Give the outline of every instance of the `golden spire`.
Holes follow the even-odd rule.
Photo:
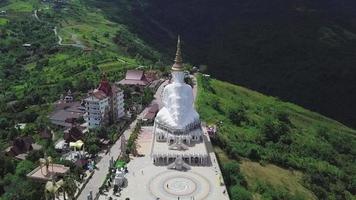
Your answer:
[[[181,49],[181,42],[179,34],[178,36],[177,47],[176,56],[174,61],[175,61],[174,65],[172,66],[172,70],[175,71],[183,71],[183,63]]]

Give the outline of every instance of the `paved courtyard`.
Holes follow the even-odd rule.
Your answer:
[[[190,171],[183,171],[169,170],[164,166],[157,166],[153,165],[150,155],[153,139],[152,127],[143,127],[142,132],[138,140],[139,147],[137,151],[144,156],[133,158],[128,165],[129,173],[125,176],[128,180],[128,184],[121,192],[121,196],[113,199],[124,199],[128,197],[134,200],[178,200],[176,199],[185,200],[228,200],[229,198],[227,194],[225,186],[220,182],[221,173],[216,162],[212,162],[211,166],[192,167]],[[104,200],[108,197],[102,196],[100,199]],[[215,155],[213,155],[212,160],[216,161]],[[209,140],[205,141],[210,144]],[[211,150],[210,154],[214,154]]]
[[[209,138],[204,127],[204,140],[211,162],[211,166],[192,166],[190,170],[184,171],[169,170],[166,166],[156,166],[154,165],[150,156],[153,149],[153,127],[143,127],[141,132],[137,141],[138,153],[142,156],[130,158],[132,159],[127,166],[129,171],[125,176],[127,180],[127,184],[122,190],[119,195],[112,195],[112,190],[110,190],[107,196],[103,195],[99,197],[99,200],[108,200],[110,195],[115,200],[125,200],[126,198],[130,198],[130,200],[229,200],[226,188],[223,182],[221,172]],[[159,104],[159,107],[162,107],[161,100],[161,93],[164,87],[169,81],[165,81],[160,87],[156,93],[154,102]],[[196,95],[196,86],[193,89],[194,98]],[[146,108],[139,117],[140,118],[147,110]],[[196,80],[193,76],[193,80],[196,84]]]

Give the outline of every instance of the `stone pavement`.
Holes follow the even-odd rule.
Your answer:
[[[153,165],[150,155],[151,145],[153,141],[153,133],[152,127],[143,127],[142,132],[139,137],[137,143],[140,145],[138,151],[144,155],[143,157],[136,157],[128,163],[128,168],[129,172],[126,176],[128,183],[126,187],[121,192],[121,197],[114,197],[114,199],[124,199],[128,198],[136,200],[157,200],[158,197],[161,200],[177,200],[179,196],[179,200],[228,200],[229,198],[227,194],[225,185],[221,184],[221,173],[214,153],[211,148],[210,139],[205,135],[204,139],[210,154],[212,161],[212,166],[193,166],[191,170],[182,172],[174,170],[169,170],[164,166],[157,166]],[[105,200],[109,198],[105,196],[100,196],[99,200]]]

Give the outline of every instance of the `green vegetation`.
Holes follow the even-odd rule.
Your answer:
[[[125,24],[154,47],[158,49],[170,59],[174,52],[172,47],[178,34],[182,35],[184,58],[197,66],[202,66],[217,79],[236,83],[272,96],[277,96],[286,101],[293,102],[352,126],[356,128],[356,107],[354,103],[356,99],[355,87],[356,61],[355,57],[356,47],[356,29],[354,25],[356,0],[345,0],[341,2],[333,0],[286,0],[280,1],[252,0],[225,0],[221,3],[216,0],[194,1],[173,1],[161,0],[147,1],[109,0],[89,0],[114,20]]]
[[[55,133],[57,139],[63,132],[50,124],[47,117],[52,110],[52,103],[58,99],[60,95],[70,89],[78,100],[85,95],[88,90],[96,87],[103,72],[107,72],[108,79],[113,82],[123,78],[126,70],[141,66],[145,68],[151,68],[159,59],[160,55],[128,30],[124,25],[112,22],[99,10],[87,5],[85,1],[75,0],[67,1],[63,4],[58,1],[45,2],[37,0],[8,0],[0,2],[0,11],[5,10],[6,14],[0,16],[0,147],[1,151],[9,146],[11,140],[18,136],[29,135],[44,147],[43,151],[31,153],[25,163],[14,161],[1,153],[0,178],[0,200],[16,199],[37,200],[44,199],[43,184],[34,184],[26,179],[23,175],[37,165],[38,159],[45,154],[52,156],[58,164],[60,155],[54,150],[53,143],[41,140],[38,134],[44,127],[50,127]],[[104,137],[102,130],[92,130],[84,139],[90,153],[95,154],[100,150],[100,143],[97,136],[115,141],[118,136],[117,131],[108,128]],[[69,163],[64,163],[70,167],[79,181],[81,170]],[[18,123],[27,123],[26,129],[22,130],[14,127]],[[71,188],[72,182],[67,185],[65,193],[72,194]],[[150,93],[146,92],[145,99],[150,98]],[[37,18],[33,15],[37,9]],[[55,26],[58,36],[54,31]]]
[[[231,196],[235,199],[234,194],[247,193],[248,190],[255,198],[259,197],[263,199],[311,199],[314,194],[319,199],[352,199],[355,194],[355,186],[354,181],[356,177],[355,168],[356,131],[330,119],[309,111],[290,103],[286,103],[274,98],[263,95],[238,86],[205,77],[200,75],[198,79],[198,89],[197,107],[202,119],[209,123],[218,124],[218,136],[212,141],[218,146],[229,156],[221,156],[222,152],[218,154],[224,173],[224,177],[227,182]],[[246,158],[259,162],[263,165],[259,167],[249,161],[242,161],[238,164],[235,160],[240,160]],[[243,170],[231,171],[231,165],[240,165]],[[290,169],[294,173],[288,173],[275,165]],[[237,189],[237,186],[243,187],[247,190]],[[280,174],[273,176],[274,180],[269,178],[273,174]],[[312,196],[305,188],[313,192]]]
[[[141,121],[137,121],[136,125],[129,138],[127,142],[126,153],[126,154],[130,154],[137,155],[137,149],[136,140],[137,140],[141,130],[142,123]]]
[[[31,12],[35,9],[33,8],[38,6],[38,1],[34,0],[9,0],[7,5],[3,7],[0,7],[0,10],[4,10],[12,13],[25,12]]]
[[[5,25],[7,24],[8,20],[9,19],[3,18],[0,17],[0,26]]]

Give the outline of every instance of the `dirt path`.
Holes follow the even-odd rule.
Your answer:
[[[71,33],[71,39],[76,43],[63,43],[63,38],[58,34],[58,30],[56,25],[53,29],[52,29],[55,35],[58,39],[58,40],[57,44],[61,46],[71,46],[83,49],[87,48],[78,38],[75,34]],[[44,22],[49,24],[49,22],[42,21],[38,16],[38,10],[34,10],[34,14],[33,15],[35,19],[39,22]]]

